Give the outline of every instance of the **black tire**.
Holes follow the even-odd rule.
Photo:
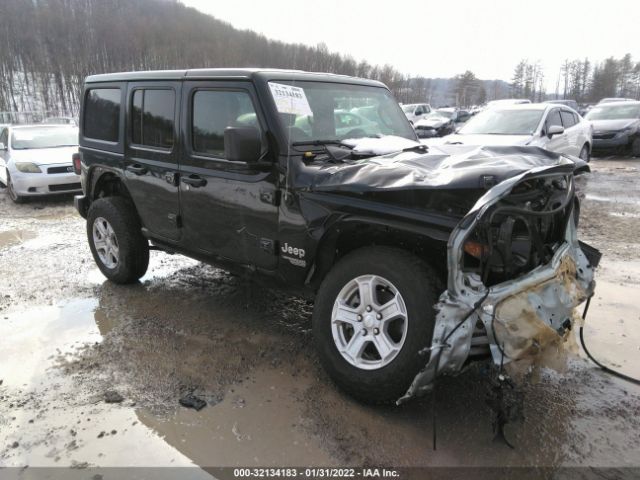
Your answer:
[[[580,158],[586,162],[590,162],[590,156],[591,158],[589,146],[586,143],[582,148],[579,154],[579,158]]]
[[[364,402],[374,404],[385,404],[394,402],[405,394],[417,373],[426,365],[429,356],[421,356],[417,353],[426,346],[430,346],[435,322],[434,306],[437,300],[437,287],[439,283],[435,271],[415,256],[405,251],[389,247],[365,247],[349,254],[339,261],[327,275],[321,285],[316,298],[313,315],[314,342],[322,364],[337,385],[354,397]],[[407,313],[407,331],[404,343],[395,357],[387,364],[375,370],[368,370],[357,367],[345,359],[339,351],[333,338],[331,323],[334,304],[342,288],[359,275],[377,275],[389,280],[403,297]]]
[[[640,157],[640,138],[637,138],[633,141],[631,150],[632,156],[636,157]]]
[[[15,191],[9,172],[7,170],[7,188],[9,196],[12,201],[17,204],[21,204],[26,202],[27,198],[23,196],[18,195]]]
[[[140,222],[134,207],[130,200],[123,197],[107,197],[95,200],[90,206],[87,216],[87,235],[91,251],[95,261],[102,273],[110,280],[119,284],[126,284],[135,282],[144,275],[148,267],[149,257],[149,247],[147,239],[142,235]],[[116,267],[110,268],[101,260],[94,243],[93,228],[95,220],[100,217],[105,219],[111,226],[115,235],[119,252]]]

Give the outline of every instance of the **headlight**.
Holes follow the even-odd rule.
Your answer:
[[[35,164],[30,162],[16,162],[15,165],[18,171],[22,172],[23,173],[40,173],[42,172],[40,168]]]
[[[617,133],[618,136],[629,135],[633,134],[636,130],[638,128],[634,125],[625,128]]]

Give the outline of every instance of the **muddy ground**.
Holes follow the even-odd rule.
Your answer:
[[[311,345],[310,320],[312,306],[303,300],[260,288],[222,271],[182,257],[152,251],[149,272],[138,285],[123,287],[106,282],[93,262],[86,240],[84,221],[74,211],[71,198],[46,199],[16,206],[1,189],[0,193],[0,467],[73,466],[80,469],[96,466],[274,466],[375,465],[398,466],[584,466],[640,467],[640,388],[602,373],[580,355],[572,359],[563,373],[543,369],[525,387],[525,421],[506,428],[515,450],[493,440],[491,417],[486,402],[485,373],[481,366],[439,383],[436,396],[437,450],[433,450],[433,405],[430,396],[399,408],[363,406],[338,391],[320,367]],[[638,378],[640,371],[640,160],[607,158],[592,160],[593,174],[581,184],[585,198],[580,222],[581,238],[605,253],[597,275],[598,286],[584,332],[591,351],[604,363]],[[199,412],[179,406],[178,399],[189,391],[207,400],[208,406]],[[106,392],[117,392],[122,401],[106,403]],[[206,476],[205,472],[191,468],[190,476]]]

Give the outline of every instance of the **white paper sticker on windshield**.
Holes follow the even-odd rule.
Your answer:
[[[269,82],[271,92],[276,104],[278,112],[299,115],[313,115],[304,91],[302,88],[278,83]]]

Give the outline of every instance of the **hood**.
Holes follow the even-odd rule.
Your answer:
[[[320,166],[308,166],[300,171],[297,183],[301,188],[313,191],[362,192],[420,189],[482,189],[533,169],[557,166],[569,172],[579,169],[588,169],[585,162],[577,158],[558,154],[536,147],[501,146],[489,147],[443,145],[430,148],[430,153],[422,154],[411,151],[396,153],[384,156],[336,164],[324,164]]]
[[[438,128],[450,122],[450,119],[443,117],[432,117],[430,118],[422,119],[415,123],[415,127],[421,127],[419,126],[434,128]]]
[[[497,145],[501,146],[509,145],[526,146],[534,137],[530,135],[502,135],[480,134],[471,134],[465,135],[457,134],[453,134],[448,136],[444,137],[444,144],[451,144],[478,145],[482,146]]]
[[[590,121],[594,129],[594,133],[597,133],[599,131],[617,131],[622,130],[630,126],[640,124],[640,120],[636,119],[617,119],[615,120],[592,120]]]
[[[72,164],[72,154],[78,152],[78,146],[72,147],[64,147],[40,149],[12,150],[11,153],[11,157],[14,162],[31,162],[40,166],[58,164]]]

